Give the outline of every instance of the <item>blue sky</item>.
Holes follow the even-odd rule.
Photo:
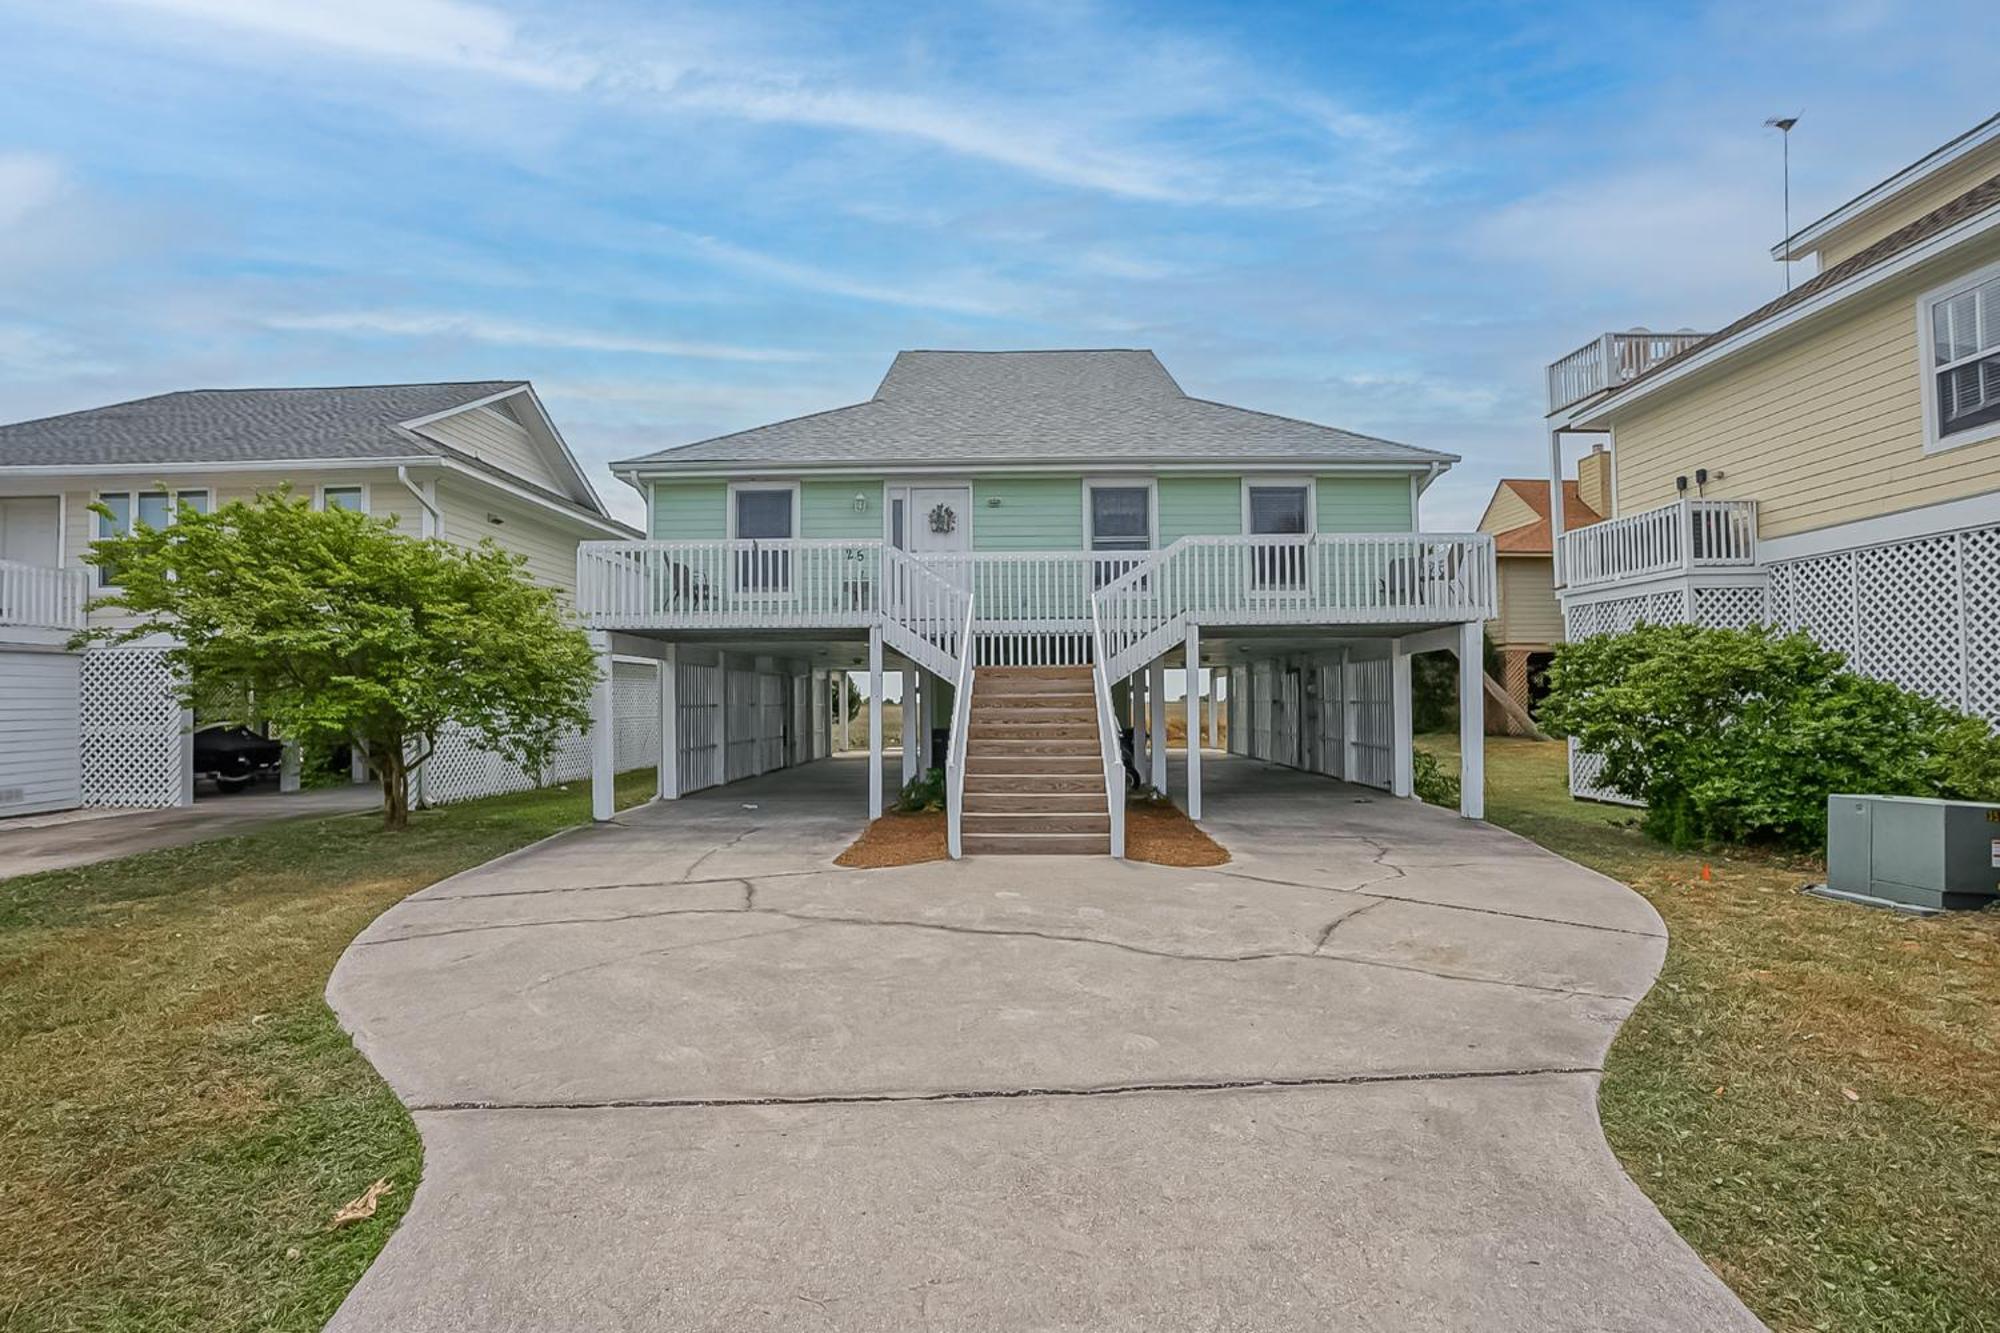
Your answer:
[[[1541,469],[1541,366],[1605,328],[1713,326],[1778,291],[1779,149],[1766,115],[1804,112],[1793,142],[1794,221],[1814,216],[1994,111],[2000,42],[1984,5],[1857,0],[1805,6],[1591,4],[1257,5],[618,5],[459,0],[72,0],[0,6],[11,59],[0,93],[0,419],[13,420],[182,387],[530,377],[611,501],[630,517],[637,498],[601,470],[604,461],[867,396],[898,347],[1152,346],[1191,392],[1464,454],[1426,501],[1426,526],[1470,526],[1497,477]]]

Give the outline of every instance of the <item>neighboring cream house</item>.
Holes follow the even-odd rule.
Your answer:
[[[84,622],[82,604],[105,588],[106,574],[81,563],[92,539],[137,523],[164,524],[181,504],[206,510],[287,484],[318,506],[338,506],[394,518],[405,533],[469,545],[486,538],[523,557],[533,577],[572,595],[580,540],[635,535],[610,517],[528,383],[500,381],[351,387],[183,391],[0,427],[0,815],[89,804],[173,805],[194,799],[184,722],[154,647],[68,652],[62,645]],[[432,801],[469,793],[497,779],[486,755],[443,745],[426,776]],[[91,624],[117,623],[99,611]]]
[[[1555,646],[1565,638],[1554,582],[1548,487],[1543,479],[1509,478],[1499,482],[1477,528],[1494,536],[1498,567],[1498,612],[1486,630],[1501,663],[1501,683],[1511,700],[1529,710],[1542,696],[1541,678]],[[1572,530],[1599,522],[1608,499],[1609,454],[1598,448],[1580,462],[1578,479],[1564,482],[1565,528]]]
[[[1772,255],[1817,260],[1818,274],[1711,335],[1608,334],[1549,367],[1551,487],[1559,484],[1562,439],[1577,431],[1608,438],[1612,484],[1606,522],[1558,535],[1556,572],[1569,637],[1624,628],[1640,619],[1801,628],[1848,654],[1856,668],[2000,721],[2000,116],[1993,117],[1783,240]],[[1592,791],[1587,755],[1572,772],[1573,790]]]

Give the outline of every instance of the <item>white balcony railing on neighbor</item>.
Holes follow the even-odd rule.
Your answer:
[[[1684,351],[1709,335],[1688,331],[1661,333],[1639,330],[1622,333],[1606,333],[1551,364],[1547,369],[1548,411],[1554,413],[1632,380],[1655,365]]]
[[[1558,570],[1566,587],[1573,591],[1589,587],[1707,569],[1756,566],[1757,558],[1757,507],[1755,501],[1690,499],[1562,533],[1558,543]]]
[[[85,568],[58,568],[0,559],[0,625],[59,630],[79,630],[85,627],[84,607],[89,597],[89,570]]]

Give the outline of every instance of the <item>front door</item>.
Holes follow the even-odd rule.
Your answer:
[[[909,551],[927,564],[935,574],[960,588],[971,589],[972,567],[969,560],[937,559],[941,557],[969,553],[971,548],[971,492],[969,487],[931,487],[915,486],[910,489],[906,526]]]

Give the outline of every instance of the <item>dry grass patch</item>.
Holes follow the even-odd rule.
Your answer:
[[[10,1330],[318,1330],[374,1257],[407,1207],[421,1172],[421,1148],[408,1115],[342,1032],[321,998],[329,969],[355,933],[410,891],[587,818],[587,793],[580,788],[500,797],[414,816],[408,833],[383,833],[374,814],[293,821],[241,836],[0,882],[0,1176],[0,1326]],[[393,1182],[372,1218],[330,1230],[333,1212],[383,1177]],[[653,780],[649,770],[620,777],[622,804],[645,798]]]
[[[1129,802],[1126,813],[1126,854],[1129,859],[1176,867],[1204,867],[1225,864],[1231,859],[1227,851],[1189,818],[1179,807],[1166,800],[1146,800]]]
[[[1570,801],[1565,792],[1562,744],[1489,737],[1486,747],[1490,819],[1633,887],[1658,909],[1671,934],[1663,976],[1621,1032],[1608,1059],[1599,1105],[1607,1136],[1627,1170],[1710,1265],[1777,1330],[2000,1331],[2000,999],[2000,912],[1922,919],[1800,895],[1798,888],[1824,872],[1816,862],[1731,850],[1681,854],[1642,836],[1625,808]],[[1455,738],[1424,737],[1423,745],[1455,763]]]
[[[869,824],[856,841],[834,859],[837,865],[850,868],[885,868],[949,859],[946,815],[941,811],[918,812],[889,812]]]

